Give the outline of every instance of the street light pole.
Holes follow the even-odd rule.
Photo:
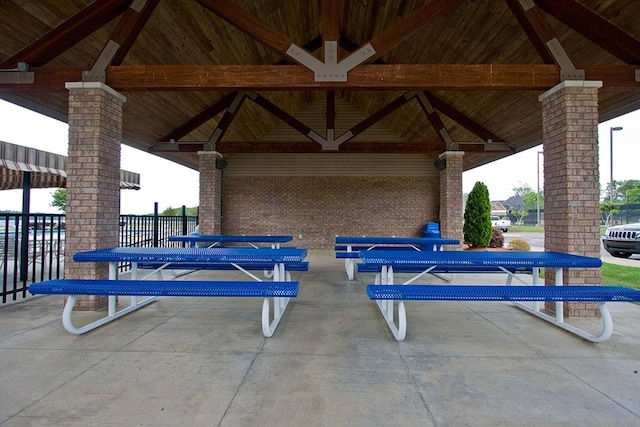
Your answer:
[[[613,183],[613,132],[615,131],[619,131],[623,129],[624,128],[619,126],[617,127],[610,127],[610,202],[613,203],[613,188],[614,184]]]
[[[536,226],[540,226],[540,172],[540,155],[544,153],[542,151],[538,151],[537,154],[537,222]]]

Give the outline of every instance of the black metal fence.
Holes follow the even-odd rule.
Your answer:
[[[60,214],[38,214],[0,213],[0,278],[2,285],[0,291],[1,303],[5,303],[26,297],[29,284],[36,282],[64,277],[65,229],[65,216]],[[157,205],[153,215],[120,215],[119,245],[135,247],[168,246],[180,245],[168,241],[168,236],[187,234],[194,230],[198,220],[197,216],[187,216],[185,207],[181,216],[162,216],[157,213]],[[121,270],[128,268],[128,265],[121,265]]]

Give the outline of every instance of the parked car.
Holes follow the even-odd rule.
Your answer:
[[[512,225],[511,221],[508,219],[501,219],[497,216],[491,216],[492,227],[501,229],[503,232],[507,232]]]
[[[614,257],[627,258],[634,254],[640,254],[640,223],[635,223],[633,224],[621,225],[609,227],[607,228],[602,240],[604,248]]]

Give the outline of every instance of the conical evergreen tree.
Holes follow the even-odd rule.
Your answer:
[[[477,181],[469,195],[466,204],[464,216],[464,224],[463,231],[465,243],[473,247],[488,247],[490,243],[492,231],[491,216],[491,207],[488,189],[484,183]]]

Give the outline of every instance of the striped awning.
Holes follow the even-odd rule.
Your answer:
[[[0,190],[17,189],[23,188],[23,172],[31,172],[31,188],[66,188],[66,173],[67,157],[31,148],[0,141]],[[120,169],[120,189],[140,189],[140,174]]]

